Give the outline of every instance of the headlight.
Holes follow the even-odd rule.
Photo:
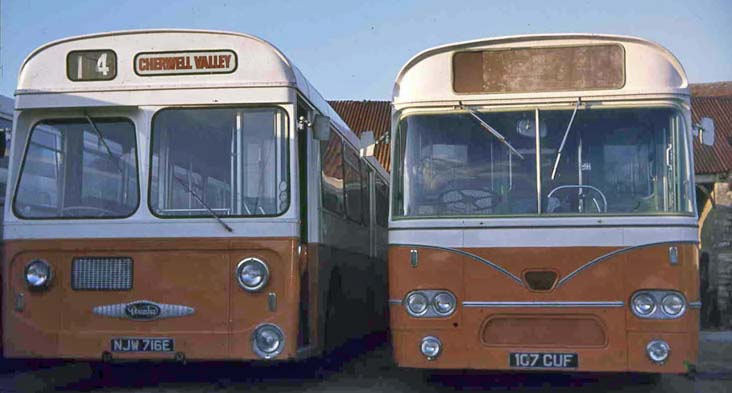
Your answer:
[[[439,292],[433,299],[433,306],[436,312],[441,315],[448,315],[454,311],[456,305],[456,301],[455,297],[451,294],[447,292]]]
[[[420,352],[429,360],[434,360],[440,355],[442,342],[436,337],[431,336],[427,336],[422,339],[420,345]]]
[[[37,259],[32,261],[26,266],[25,273],[25,280],[28,286],[32,288],[42,288],[48,286],[49,283],[52,277],[52,270],[50,265],[44,260]]]
[[[646,349],[648,357],[656,364],[662,364],[668,359],[670,352],[670,347],[668,343],[662,340],[653,340],[647,344]]]
[[[255,292],[263,288],[267,283],[269,279],[269,268],[265,262],[256,258],[246,258],[240,262],[237,268],[237,279],[241,287],[250,292]]]
[[[284,335],[281,329],[277,326],[273,324],[266,324],[258,327],[252,335],[252,349],[260,357],[267,359],[273,358],[281,353],[284,347]]]
[[[684,311],[686,306],[683,298],[676,294],[672,293],[665,296],[661,302],[662,308],[665,313],[670,316],[678,316]]]
[[[410,312],[414,315],[419,315],[424,314],[427,310],[429,302],[426,296],[420,292],[414,292],[408,296],[407,301],[407,307]]]
[[[638,293],[632,300],[632,309],[634,313],[640,316],[646,316],[651,315],[655,311],[656,307],[656,303],[654,298],[650,294],[644,293]]]

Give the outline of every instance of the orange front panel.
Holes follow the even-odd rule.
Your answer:
[[[688,302],[698,302],[698,278],[696,246],[692,244],[663,244],[626,250],[609,247],[482,248],[455,250],[433,247],[391,246],[389,256],[389,287],[391,303],[391,323],[395,359],[399,365],[407,367],[448,368],[508,369],[510,352],[578,353],[580,371],[647,371],[680,373],[686,371],[685,364],[696,363],[696,336],[698,332],[698,310],[690,308],[682,317],[672,320],[643,320],[631,313],[629,306],[631,295],[639,289],[675,290],[683,293]],[[419,289],[447,289],[457,296],[457,309],[450,317],[427,318],[411,317],[401,302],[409,292]],[[653,337],[668,337],[674,357],[662,365],[652,364],[645,353],[645,345]],[[557,277],[550,290],[531,289],[524,275],[530,271],[555,272]],[[419,352],[420,339],[432,335],[443,341],[443,352],[437,359],[429,361]],[[671,265],[667,251],[670,245],[679,247],[679,263]],[[411,249],[418,251],[417,267],[411,263]]]
[[[297,278],[294,260],[295,239],[120,239],[8,241],[5,248],[3,315],[4,326],[3,337],[5,354],[9,357],[55,357],[100,359],[103,352],[110,350],[110,340],[114,337],[167,337],[175,339],[175,351],[184,353],[187,359],[239,359],[256,358],[251,349],[251,333],[260,323],[273,322],[284,329],[286,346],[280,358],[295,356],[297,331]],[[73,258],[84,257],[130,257],[133,262],[132,288],[128,290],[78,290],[71,287],[71,272]],[[194,310],[191,314],[147,321],[96,314],[92,311],[97,306],[123,304],[143,300],[162,304],[186,306]],[[271,271],[270,282],[261,292],[252,294],[241,289],[236,281],[235,270],[239,260],[249,256],[260,257],[268,263]],[[29,290],[23,279],[25,266],[33,259],[44,259],[52,265],[54,273],[50,288],[40,291]],[[114,353],[117,358],[171,358],[174,354]],[[270,292],[276,294],[278,301],[276,310],[269,311],[267,297]],[[22,307],[16,305],[22,296]]]

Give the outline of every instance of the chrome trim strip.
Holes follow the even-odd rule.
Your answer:
[[[468,257],[478,261],[489,266],[510,278],[523,287],[526,287],[524,283],[521,279],[510,272],[504,268],[492,262],[471,253],[457,249],[437,246],[428,245],[412,244],[398,244],[394,243],[389,246],[408,247],[423,248],[440,250],[454,253]]]
[[[652,243],[629,247],[624,248],[607,253],[588,262],[578,268],[557,282],[556,288],[559,288],[567,282],[583,271],[601,262],[619,254],[635,250],[641,248],[649,247],[667,244],[676,244],[680,243],[685,244],[696,244],[699,242],[693,241],[669,241],[665,242]]]
[[[702,306],[702,302],[700,301],[694,301],[696,302],[692,302],[688,303],[688,307],[694,309],[700,309]]]
[[[462,306],[468,308],[494,307],[498,308],[517,307],[550,307],[554,308],[573,307],[590,307],[613,308],[624,307],[624,301],[463,301]]]
[[[400,305],[402,304],[402,300],[400,299],[389,299],[388,302],[390,304]]]

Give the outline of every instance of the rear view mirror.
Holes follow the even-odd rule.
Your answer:
[[[715,136],[715,127],[713,119],[705,117],[701,119],[699,123],[694,126],[695,136],[698,132],[699,138],[701,143],[705,145],[710,146],[714,144]]]
[[[361,147],[360,152],[362,157],[369,157],[374,156],[376,141],[375,143],[374,133],[371,131],[363,131],[360,136],[360,143]]]
[[[321,141],[328,141],[330,137],[330,118],[322,115],[316,114],[312,123],[313,139]]]

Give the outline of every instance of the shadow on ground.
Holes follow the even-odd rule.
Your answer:
[[[665,376],[659,380],[653,380],[641,375],[624,374],[494,373],[468,371],[440,372],[396,368],[392,363],[390,350],[385,336],[372,336],[361,340],[352,341],[337,350],[322,357],[305,361],[268,363],[256,362],[199,362],[184,364],[175,363],[143,362],[109,364],[82,362],[39,362],[15,361],[5,362],[0,377],[0,390],[22,392],[63,391],[146,392],[251,391],[266,392],[421,392],[478,391],[627,392],[721,392],[732,391],[732,374],[723,371],[719,374],[702,374],[696,382],[680,376]]]

